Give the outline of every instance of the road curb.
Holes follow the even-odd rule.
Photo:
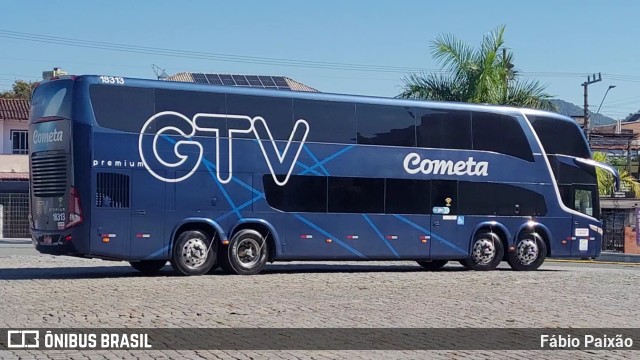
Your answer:
[[[603,252],[599,258],[595,259],[595,261],[621,262],[634,263],[640,263],[640,255],[619,253]]]
[[[0,245],[31,245],[32,243],[31,239],[0,239]]]

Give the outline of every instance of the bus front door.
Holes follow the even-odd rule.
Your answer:
[[[573,228],[571,254],[572,257],[595,257],[597,253],[597,248],[601,245],[595,240],[600,238],[596,230],[591,228],[592,221],[587,218],[577,215],[573,215]],[[593,217],[599,217],[599,212],[597,188],[592,185],[587,185],[577,184],[573,186],[573,193],[574,209],[583,214]]]

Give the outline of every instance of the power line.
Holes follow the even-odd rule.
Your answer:
[[[0,37],[26,41],[38,42],[68,46],[99,49],[103,50],[165,56],[239,63],[246,63],[266,65],[353,71],[400,73],[404,74],[429,72],[436,73],[446,73],[444,69],[432,69],[415,66],[396,66],[337,62],[265,57],[184,50],[133,45],[100,41],[86,40],[38,34],[11,31],[0,29]],[[585,77],[588,72],[572,72],[518,71],[522,77]],[[640,82],[640,76],[603,73],[606,77],[618,81]]]
[[[208,60],[228,61],[269,65],[274,65],[328,69],[363,71],[396,72],[412,72],[433,71],[438,72],[443,70],[428,69],[417,67],[404,67],[366,64],[344,63],[320,61],[298,60],[279,58],[260,57],[241,55],[236,55],[205,52],[152,47],[131,45],[97,41],[93,41],[18,32],[4,30],[0,30],[0,37],[29,41],[88,48],[125,52],[178,57]]]

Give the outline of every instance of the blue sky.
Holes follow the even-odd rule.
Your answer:
[[[438,34],[451,33],[473,45],[479,44],[483,35],[503,23],[507,26],[506,45],[515,53],[515,66],[527,76],[548,84],[548,93],[581,106],[583,100],[581,84],[589,73],[602,72],[604,81],[590,86],[590,102],[595,112],[609,84],[617,86],[608,93],[601,113],[618,119],[640,109],[640,48],[636,45],[640,35],[637,17],[640,12],[640,1],[548,0],[526,1],[446,1],[408,0],[382,1],[333,0],[207,1],[39,1],[21,0],[0,2],[0,30],[92,41],[229,55],[236,60],[196,59],[156,54],[141,54],[12,39],[0,36],[0,90],[8,89],[15,78],[37,80],[42,71],[58,66],[73,74],[104,74],[133,77],[154,78],[150,64],[157,64],[171,74],[183,71],[281,75],[288,76],[323,91],[394,97],[400,91],[401,79],[411,69],[439,70],[430,53],[429,44]],[[238,56],[296,60],[296,66],[237,61]],[[359,71],[360,66],[341,66],[309,67],[299,61],[324,62],[376,66],[372,71]]]

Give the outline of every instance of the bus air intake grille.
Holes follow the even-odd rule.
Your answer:
[[[34,196],[39,197],[59,197],[65,194],[67,186],[67,154],[42,155],[34,154],[31,158],[31,184]]]
[[[127,174],[98,172],[96,179],[96,207],[109,208],[129,208],[130,190],[130,180]]]

